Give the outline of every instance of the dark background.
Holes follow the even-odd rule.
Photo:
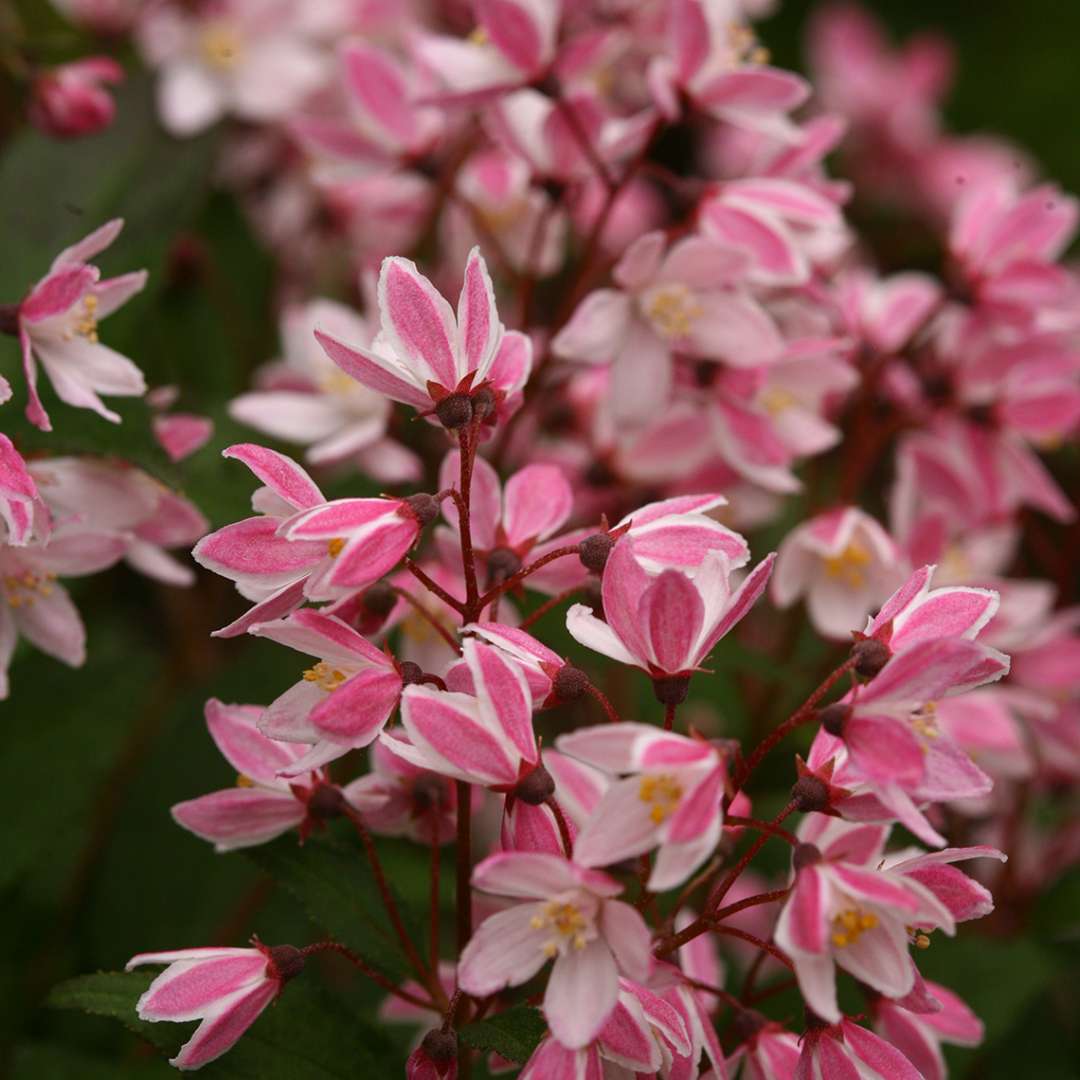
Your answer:
[[[20,649],[12,670],[13,695],[2,709],[0,876],[5,948],[0,969],[0,1036],[15,1080],[163,1076],[170,1071],[148,1047],[115,1023],[43,1006],[51,986],[75,974],[118,968],[135,952],[212,943],[240,944],[253,929],[269,941],[307,942],[317,937],[290,896],[273,888],[243,855],[221,857],[171,823],[170,804],[234,782],[207,736],[200,716],[205,698],[266,703],[298,674],[275,646],[252,641],[211,642],[207,633],[233,616],[240,604],[226,583],[203,576],[193,591],[165,590],[121,568],[73,585],[90,634],[88,665],[77,673],[29,649]],[[27,451],[116,452],[142,464],[191,496],[217,526],[243,515],[251,485],[244,469],[220,462],[219,449],[247,435],[223,418],[224,402],[245,387],[252,367],[275,354],[275,322],[270,309],[271,268],[230,198],[213,190],[209,171],[218,136],[175,144],[159,133],[149,107],[149,85],[134,76],[122,94],[118,124],[102,136],[62,147],[14,127],[16,91],[4,84],[2,120],[11,134],[0,155],[0,302],[15,302],[60,248],[118,212],[128,219],[127,232],[102,262],[107,273],[147,266],[151,287],[104,328],[107,342],[136,359],[153,385],[175,381],[185,388],[183,406],[215,416],[219,429],[210,445],[178,468],[167,465],[146,434],[146,410],[139,402],[121,409],[126,421],[118,430],[90,414],[52,404],[56,434],[41,437],[21,422],[22,394],[2,411],[3,425]],[[946,113],[954,131],[999,133],[1017,140],[1066,190],[1080,191],[1076,104],[1080,99],[1080,4],[1058,0],[990,3],[882,0],[869,6],[899,34],[939,27],[957,44],[959,73]],[[956,1075],[1063,1079],[1080,1075],[1078,944],[1080,876],[1074,873],[1051,889],[1018,937],[987,936],[978,925],[964,927],[956,941],[938,940],[920,959],[924,971],[963,994],[987,1023],[985,1047],[955,1054]],[[751,717],[740,691],[766,695],[780,717],[790,691],[763,657],[733,648],[717,658],[717,679],[695,683],[697,693],[714,694],[728,734],[746,733]],[[760,33],[781,66],[801,66],[801,27],[812,4],[791,2]],[[395,848],[389,854],[394,880],[406,896],[422,900],[427,870],[422,853]],[[19,4],[30,25],[55,27],[43,0]],[[178,237],[198,253],[197,274],[185,273],[175,257]],[[0,368],[15,368],[15,349],[0,341]],[[341,979],[341,993],[363,999],[370,994]],[[344,972],[330,964],[325,975],[333,984]],[[781,998],[775,1015],[794,1012]],[[780,792],[787,765],[774,773]]]

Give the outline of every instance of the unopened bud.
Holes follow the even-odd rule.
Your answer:
[[[817,718],[821,725],[827,733],[842,739],[846,723],[852,712],[851,705],[841,702],[836,702],[818,711]]]
[[[816,845],[808,843],[799,843],[794,847],[792,858],[793,867],[798,872],[804,868],[821,862],[823,858],[821,851]]]
[[[448,430],[456,430],[470,423],[473,418],[473,404],[465,393],[456,392],[448,395],[439,401],[435,409],[435,413],[441,424]]]
[[[417,520],[422,528],[430,524],[439,514],[439,502],[435,497],[427,493],[419,493],[408,497],[402,500]]]
[[[579,559],[586,569],[598,574],[602,573],[612,548],[615,542],[608,533],[596,533],[586,538],[578,544]]]
[[[829,802],[829,787],[825,782],[813,775],[806,775],[799,778],[791,789],[791,797],[798,811],[805,813],[812,812],[822,812],[828,808]]]
[[[288,981],[300,974],[304,968],[306,960],[301,950],[291,945],[277,945],[266,950],[273,973],[283,982]]]
[[[874,638],[867,638],[854,644],[851,651],[856,674],[865,679],[871,679],[879,673],[892,656],[888,647],[880,641]]]
[[[586,691],[589,685],[588,676],[580,669],[570,664],[566,664],[558,670],[553,680],[553,690],[556,697],[563,702],[571,702],[580,698]]]
[[[657,701],[666,706],[675,706],[683,703],[687,698],[690,681],[690,675],[673,675],[653,680],[654,693]]]
[[[555,790],[555,783],[549,772],[541,765],[540,764],[518,782],[514,790],[514,796],[529,805],[539,806],[552,796]]]

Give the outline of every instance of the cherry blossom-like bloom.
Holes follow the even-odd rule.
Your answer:
[[[476,33],[468,40],[428,34],[419,40],[415,48],[418,61],[437,76],[445,88],[432,98],[444,103],[479,103],[534,80],[542,75],[554,57],[561,5],[548,0],[474,0],[472,7],[478,24]]]
[[[552,347],[558,356],[589,363],[612,363],[611,405],[620,420],[639,424],[653,417],[670,396],[676,354],[713,358],[737,367],[753,367],[778,359],[784,346],[778,329],[762,307],[738,287],[747,264],[746,256],[715,240],[694,236],[678,241],[665,253],[666,239],[663,232],[648,233],[629,248],[612,272],[617,289],[599,289],[588,295],[553,340]]]
[[[24,460],[8,437],[0,432],[0,520],[6,528],[5,543],[14,547],[25,546],[36,532],[41,539],[46,538],[51,524],[49,512],[40,495],[35,481]]]
[[[898,549],[888,534],[874,519],[858,508],[848,507],[827,512],[800,525],[781,544],[771,585],[771,596],[779,607],[790,607],[799,597],[805,595],[810,619],[817,630],[828,637],[846,639],[863,624],[871,611],[889,597],[900,583],[903,570]]]
[[[166,5],[153,5],[138,24],[138,44],[149,65],[160,70],[157,94],[159,113],[166,128],[176,136],[193,136],[229,114],[254,122],[268,122],[284,116],[325,80],[326,66],[314,41],[303,30],[299,9],[284,0],[264,0],[256,5],[239,0],[226,0],[192,10]]]
[[[99,132],[111,125],[115,112],[115,103],[105,86],[121,82],[124,77],[123,68],[108,56],[92,56],[44,71],[33,80],[28,115],[31,123],[46,134],[60,138],[72,138]]]
[[[386,436],[391,406],[387,399],[343,373],[329,358],[313,336],[316,329],[323,329],[340,339],[368,345],[373,335],[367,322],[345,306],[329,300],[314,300],[303,306],[287,309],[282,317],[280,329],[284,358],[263,368],[257,376],[257,389],[238,396],[228,406],[231,417],[271,436],[308,446],[304,457],[313,465],[331,465],[351,459],[361,471],[385,483],[418,479],[420,463],[413,453]]]
[[[259,722],[260,730],[272,739],[313,744],[309,752],[282,768],[281,775],[294,776],[338,758],[351,749],[370,745],[378,736],[399,703],[404,683],[402,673],[394,660],[338,618],[304,608],[278,621],[255,624],[248,632],[318,658],[313,666],[304,670],[301,680],[269,705]]]
[[[37,363],[42,364],[59,399],[76,408],[89,408],[116,424],[121,418],[105,406],[99,396],[140,396],[147,390],[141,371],[128,359],[98,341],[98,324],[145,287],[146,271],[137,271],[101,281],[100,270],[88,262],[111,245],[123,227],[122,219],[114,219],[57,256],[48,273],[17,306],[17,322],[28,394],[26,416],[39,430],[51,431],[51,421],[37,393]]]
[[[499,650],[473,637],[463,642],[463,655],[471,675],[474,694],[440,690],[424,685],[409,685],[401,697],[401,720],[409,740],[401,740],[391,731],[381,735],[383,746],[412,763],[442,775],[503,790],[512,790],[520,779],[534,769],[540,758],[532,725],[532,695],[520,667]]]
[[[663,891],[681,884],[708,858],[719,842],[723,820],[722,803],[726,773],[724,755],[710,742],[663,731],[651,725],[632,723],[610,723],[560,735],[556,745],[562,751],[608,773],[624,776],[612,783],[584,825],[574,843],[574,860],[586,866],[605,866],[659,848],[647,885],[651,891]]]
[[[254,444],[239,444],[223,450],[223,456],[243,461],[265,486],[256,491],[251,502],[259,514],[213,532],[198,543],[191,554],[202,566],[234,581],[242,595],[257,602],[251,610],[218,632],[216,636],[236,636],[257,623],[272,621],[296,608],[305,599],[338,599],[379,579],[391,569],[415,542],[422,526],[434,518],[438,508],[431,496],[421,495],[403,499],[344,499],[328,502],[307,473],[290,458]]]
[[[723,636],[746,614],[765,588],[775,556],[771,554],[759,563],[735,590],[729,583],[730,565],[721,550],[710,552],[692,576],[672,568],[652,577],[636,555],[636,541],[624,536],[612,549],[602,577],[603,622],[584,605],[572,605],[567,614],[567,629],[580,643],[617,661],[642,668],[657,682],[684,681],[696,670]]]
[[[192,413],[171,413],[167,415],[157,415],[151,421],[154,437],[171,461],[175,463],[185,459],[195,453],[209,442],[213,435],[214,425],[210,418]]]
[[[739,1076],[744,1080],[786,1080],[790,1077],[795,1077],[801,1053],[799,1037],[783,1028],[780,1024],[767,1021],[764,1017],[748,1011],[739,1014],[742,1023],[752,1023],[753,1030],[749,1038],[742,1042],[728,1060],[728,1069],[732,1077]]]
[[[302,972],[305,960],[301,951],[289,945],[267,947],[256,941],[253,948],[202,948],[138,954],[126,963],[126,970],[146,965],[168,965],[140,998],[135,1009],[141,1020],[183,1022],[199,1019],[201,1023],[170,1063],[182,1070],[198,1069],[227,1052],[282,990],[286,982]]]
[[[914,932],[938,928],[951,935],[956,927],[952,913],[933,891],[911,876],[877,868],[888,829],[852,824],[817,814],[806,817],[798,832],[800,844],[794,851],[794,884],[776,925],[776,943],[792,958],[801,993],[814,1013],[833,1024],[842,1020],[836,997],[836,965],[886,996],[898,998],[910,992],[914,984],[914,969],[907,950]]]
[[[302,840],[312,828],[322,827],[324,819],[340,813],[340,802],[349,801],[360,810],[376,804],[381,800],[357,788],[358,780],[341,790],[329,783],[324,775],[313,771],[310,785],[284,780],[281,774],[292,775],[292,768],[303,752],[303,747],[265,737],[256,726],[264,711],[259,705],[230,705],[212,698],[205,706],[206,727],[222,755],[238,773],[235,786],[173,805],[171,812],[178,824],[214,844],[216,852],[224,852],[261,844],[298,827]]]
[[[948,1072],[941,1047],[942,1043],[970,1047],[979,1045],[983,1039],[983,1024],[966,1004],[953,992],[940,984],[927,981],[924,988],[930,995],[936,1008],[928,1012],[924,1007],[914,1008],[909,1000],[894,1001],[878,997],[873,1006],[876,1028],[880,1034],[903,1053],[917,1068],[924,1080],[947,1080]]]
[[[868,271],[854,270],[844,275],[838,285],[840,301],[845,320],[859,340],[879,354],[895,353],[909,343],[914,334],[925,326],[930,316],[940,305],[943,293],[940,283],[928,275],[914,272],[902,273],[879,279]]]
[[[410,260],[390,256],[383,261],[377,289],[381,330],[371,347],[349,344],[319,329],[315,335],[329,357],[347,374],[379,393],[428,413],[434,411],[453,428],[469,422],[473,414],[473,398],[482,388],[495,361],[504,333],[499,320],[490,276],[478,248],[474,248],[467,261],[456,317],[449,304]]]
[[[858,1077],[867,1080],[922,1080],[922,1073],[898,1048],[846,1017],[841,1017],[834,1026],[818,1021],[811,1023],[802,1040],[802,1048],[794,1078],[798,1080],[833,1080],[842,1077]]]
[[[461,955],[458,978],[464,991],[481,997],[530,980],[551,958],[555,961],[548,978],[543,1007],[553,1035],[564,1047],[580,1050],[596,1038],[618,1003],[619,975],[644,983],[650,967],[649,932],[640,914],[629,905],[616,899],[623,887],[606,874],[581,867],[559,856],[540,853],[515,852],[492,855],[473,869],[473,888],[518,901],[512,907],[491,916],[482,923]]]

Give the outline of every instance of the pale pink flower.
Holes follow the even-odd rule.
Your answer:
[[[35,481],[24,460],[8,437],[0,432],[0,520],[7,529],[2,542],[15,547],[25,546],[36,533],[37,539],[46,539],[51,525],[50,514],[40,495]]]
[[[416,43],[415,52],[418,62],[438,77],[445,89],[432,99],[443,103],[480,103],[515,87],[524,85],[541,76],[554,58],[561,6],[551,0],[474,0],[472,6],[478,25],[473,37],[465,40],[438,35],[426,35]]]
[[[31,123],[45,134],[60,138],[74,138],[102,131],[110,125],[115,113],[115,104],[105,85],[120,83],[125,76],[122,67],[109,57],[93,56],[45,70],[36,76],[32,84],[28,115]]]
[[[915,333],[924,327],[943,301],[943,289],[939,282],[928,275],[914,272],[901,273],[885,278],[877,278],[867,270],[856,269],[846,273],[838,282],[839,300],[844,317],[853,334],[875,352],[881,354],[895,353],[909,343]]]
[[[779,607],[788,607],[805,594],[810,619],[816,629],[825,636],[845,640],[864,623],[869,613],[889,596],[903,578],[899,551],[887,532],[871,517],[856,507],[847,507],[829,511],[802,524],[786,537],[779,550],[770,593]]]
[[[623,777],[612,782],[574,841],[574,860],[585,866],[605,866],[659,848],[647,885],[651,891],[661,892],[679,885],[707,860],[719,842],[723,820],[722,803],[727,772],[724,755],[717,747],[700,738],[690,738],[640,723],[609,723],[561,735],[556,742],[559,750],[606,772]]]
[[[313,465],[331,465],[351,459],[362,472],[386,483],[417,480],[421,470],[416,455],[386,435],[391,406],[386,398],[342,372],[330,359],[315,339],[315,329],[323,329],[341,339],[369,345],[374,332],[367,322],[345,306],[329,300],[317,300],[286,310],[280,322],[283,359],[261,369],[256,378],[258,388],[236,397],[229,405],[230,416],[271,436],[307,446],[305,459]]]
[[[617,289],[599,289],[585,297],[568,322],[553,339],[552,348],[559,356],[588,363],[612,364],[611,405],[618,420],[640,424],[654,417],[670,396],[674,370],[674,354],[717,359],[736,367],[757,366],[777,359],[784,348],[779,331],[764,308],[738,287],[746,267],[746,256],[717,241],[694,235],[677,242],[665,253],[666,241],[663,232],[652,232],[631,245],[612,272]]]
[[[474,694],[438,690],[426,685],[408,685],[401,699],[401,719],[409,741],[399,739],[393,731],[381,735],[383,746],[414,764],[445,776],[508,791],[539,762],[539,753],[532,727],[532,695],[520,667],[499,650],[472,637],[463,642],[463,655],[471,674]]]
[[[842,1016],[834,1026],[819,1022],[812,1022],[802,1038],[802,1048],[794,1078],[798,1080],[838,1080],[842,1078],[857,1077],[869,1080],[923,1080],[923,1075],[901,1051],[883,1039],[847,1018]]]
[[[565,1048],[582,1049],[596,1038],[618,1003],[620,973],[639,983],[646,980],[651,962],[648,927],[633,907],[615,899],[623,887],[611,877],[550,854],[513,852],[492,855],[473,870],[473,888],[519,901],[482,922],[462,954],[459,966],[459,984],[467,992],[481,997],[530,980],[551,958],[555,961],[548,979],[544,1002],[545,1014],[554,1036]]]
[[[393,400],[409,404],[427,414],[434,411],[457,427],[472,417],[472,397],[482,388],[496,359],[503,337],[503,327],[499,320],[491,280],[479,249],[473,249],[467,262],[456,318],[449,304],[409,260],[392,256],[383,261],[378,283],[378,301],[381,331],[371,347],[351,345],[317,329],[316,337],[334,363],[358,381]],[[438,411],[447,398],[453,398],[454,414]]]
[[[205,715],[208,731],[223,756],[238,773],[235,786],[175,804],[170,811],[179,825],[214,844],[216,852],[225,852],[263,843],[298,827],[302,841],[311,829],[323,827],[325,819],[340,813],[339,803],[347,801],[364,811],[382,801],[370,791],[361,791],[356,780],[342,790],[329,783],[324,773],[313,771],[308,785],[281,779],[281,773],[290,775],[304,748],[268,738],[259,732],[257,724],[264,711],[260,706],[226,704],[214,698],[206,702]]]
[[[303,671],[302,679],[269,705],[260,719],[259,728],[268,738],[290,742],[311,744],[309,752],[283,766],[280,775],[293,776],[328,763],[353,749],[369,745],[377,738],[398,705],[404,683],[403,675],[393,657],[382,651],[338,618],[305,608],[277,621],[254,624],[248,631],[254,636],[263,637],[317,658],[317,662]]]
[[[214,430],[213,421],[208,417],[190,413],[169,413],[155,416],[151,421],[154,437],[171,461],[175,463],[185,459],[203,447],[212,438]]]
[[[568,665],[567,661],[527,632],[502,623],[482,622],[463,627],[464,631],[473,633],[495,646],[517,663],[530,689],[534,708],[539,709],[558,704],[566,699],[559,696],[556,686],[560,671]],[[467,664],[461,659],[446,672],[446,679],[451,689],[473,692],[472,678]]]
[[[281,0],[263,0],[255,4],[237,0],[224,0],[193,10],[162,4],[151,6],[139,23],[137,37],[140,50],[149,64],[160,72],[157,89],[158,110],[165,127],[176,136],[193,136],[228,115],[263,124],[283,117],[324,81],[328,70],[315,41],[300,28],[296,6]]]
[[[289,945],[267,947],[256,941],[254,948],[202,948],[138,954],[126,963],[126,970],[145,965],[168,965],[140,998],[136,1007],[139,1018],[148,1021],[186,1022],[198,1019],[202,1022],[170,1063],[182,1070],[196,1070],[227,1052],[282,990],[286,982],[300,973],[306,961],[301,951]]]
[[[676,569],[668,569],[652,577],[636,555],[636,540],[623,536],[612,549],[602,577],[603,622],[586,605],[574,604],[567,613],[567,628],[578,642],[617,661],[642,668],[656,681],[685,680],[703,663],[718,641],[742,619],[765,589],[775,556],[769,554],[734,590],[729,582],[730,564],[722,550],[711,551],[692,575]]]
[[[739,1044],[735,1051],[728,1059],[728,1068],[731,1076],[741,1076],[742,1080],[785,1080],[795,1077],[801,1053],[801,1040],[797,1036],[781,1027],[779,1023],[767,1021],[759,1014],[743,1012],[743,1016],[749,1016],[758,1025],[749,1038]],[[742,1065],[742,1072],[737,1072]]]
[[[941,929],[952,936],[956,922],[949,908],[927,887],[912,876],[878,868],[888,829],[852,824],[815,813],[805,818],[798,831],[800,843],[794,853],[794,882],[776,927],[776,942],[792,959],[802,995],[812,1011],[830,1024],[842,1020],[836,997],[836,965],[886,996],[903,997],[914,986],[914,969],[907,950],[914,930]]]
[[[927,981],[925,986],[938,1008],[934,1011],[908,1008],[904,1002],[879,998],[874,1004],[875,1025],[879,1033],[904,1054],[916,1067],[924,1080],[947,1080],[948,1071],[941,1048],[941,1043],[970,1047],[978,1046],[983,1040],[984,1031],[983,1024],[967,1005],[953,992],[940,984]]]
[[[659,109],[670,121],[679,117],[679,92],[683,92],[698,109],[716,119],[792,141],[798,133],[787,114],[809,97],[809,84],[795,74],[768,66],[764,62],[768,55],[760,48],[737,0],[676,0],[668,6],[668,54],[654,60],[648,71],[650,89]]]
[[[18,306],[17,321],[28,393],[27,418],[42,431],[51,431],[51,422],[37,394],[37,362],[42,364],[59,398],[73,407],[89,408],[116,424],[121,418],[105,406],[98,395],[141,396],[147,387],[140,371],[130,360],[98,342],[98,322],[111,314],[145,286],[146,271],[133,272],[102,281],[99,270],[87,262],[111,245],[123,227],[122,219],[114,219],[56,257],[48,274],[40,280]]]
[[[328,502],[306,472],[288,457],[252,444],[239,444],[223,450],[223,456],[243,461],[264,485],[255,492],[252,502],[260,514],[222,528],[201,539],[191,554],[202,566],[234,581],[241,594],[257,603],[248,612],[215,634],[228,637],[242,633],[255,624],[278,618],[295,609],[305,599],[339,599],[374,582],[394,567],[417,539],[422,525],[433,519],[438,507],[429,495],[412,496],[408,499],[342,499]]]

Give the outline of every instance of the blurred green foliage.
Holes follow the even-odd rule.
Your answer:
[[[119,569],[80,584],[74,592],[89,628],[89,661],[78,673],[27,649],[17,656],[0,765],[0,886],[6,929],[0,972],[0,1070],[19,1080],[167,1076],[172,1072],[144,1040],[172,1052],[185,1034],[176,1025],[139,1025],[128,1008],[149,977],[136,972],[122,984],[96,981],[92,972],[119,969],[135,951],[243,941],[248,934],[301,944],[319,936],[305,915],[390,971],[396,960],[372,913],[360,854],[347,829],[313,845],[304,864],[290,839],[252,856],[220,856],[170,822],[169,805],[234,781],[206,734],[201,715],[205,699],[266,703],[295,676],[275,647],[257,641],[210,642],[209,631],[234,617],[242,604],[225,584],[205,577],[189,592],[164,589]],[[235,204],[211,183],[216,136],[176,144],[157,130],[148,80],[137,77],[123,90],[117,125],[99,137],[60,145],[27,132],[10,139],[0,156],[0,303],[16,300],[62,247],[116,214],[126,218],[128,228],[102,261],[106,273],[144,266],[152,272],[147,292],[106,324],[108,342],[137,360],[153,385],[176,382],[183,388],[182,406],[211,415],[219,425],[212,444],[179,466],[170,465],[149,436],[142,403],[123,404],[120,428],[47,398],[57,431],[44,437],[21,420],[22,395],[4,409],[4,426],[26,451],[116,453],[136,462],[191,497],[216,525],[243,515],[252,484],[244,469],[222,461],[217,451],[246,434],[225,417],[224,404],[275,351],[272,263],[256,244]],[[884,0],[872,5],[900,32],[939,27],[957,44],[958,82],[947,113],[959,131],[996,130],[1021,142],[1067,188],[1080,191],[1080,148],[1067,109],[1080,94],[1073,44],[1080,36],[1080,5],[1053,0],[948,5],[936,0]],[[1073,874],[1045,897],[1020,939],[989,938],[973,925],[920,957],[924,971],[964,996],[987,1023],[987,1042],[980,1051],[950,1054],[962,1076],[1063,1079],[1080,1075],[1079,876]],[[292,987],[234,1052],[204,1075],[295,1078],[393,1075],[410,1033],[357,1021],[381,996],[333,957],[319,962],[329,992],[313,979]],[[759,625],[754,646],[725,644],[715,658],[716,677],[693,688],[719,712],[723,734],[749,737],[790,712],[828,658],[808,632],[793,638],[787,666],[769,659],[783,648],[776,622]],[[426,911],[427,853],[404,844],[387,845],[387,866],[407,911]],[[791,2],[762,30],[779,63],[799,66],[806,2]],[[519,1024],[474,1024],[472,1044],[518,1056],[532,1020],[526,1014]],[[790,779],[789,760],[780,755],[761,775],[780,795]],[[617,701],[647,700],[647,689],[632,678],[609,688]],[[555,617],[541,624],[556,648],[567,643]],[[15,348],[0,341],[0,370],[17,365]],[[777,997],[773,1014],[795,1018],[793,998]],[[184,273],[177,246],[196,256],[197,274]],[[785,853],[768,846],[765,860],[779,874]],[[127,1026],[80,1014],[79,1008],[116,1016]],[[58,983],[81,974],[89,979],[51,991]],[[37,18],[48,4],[21,4]]]

